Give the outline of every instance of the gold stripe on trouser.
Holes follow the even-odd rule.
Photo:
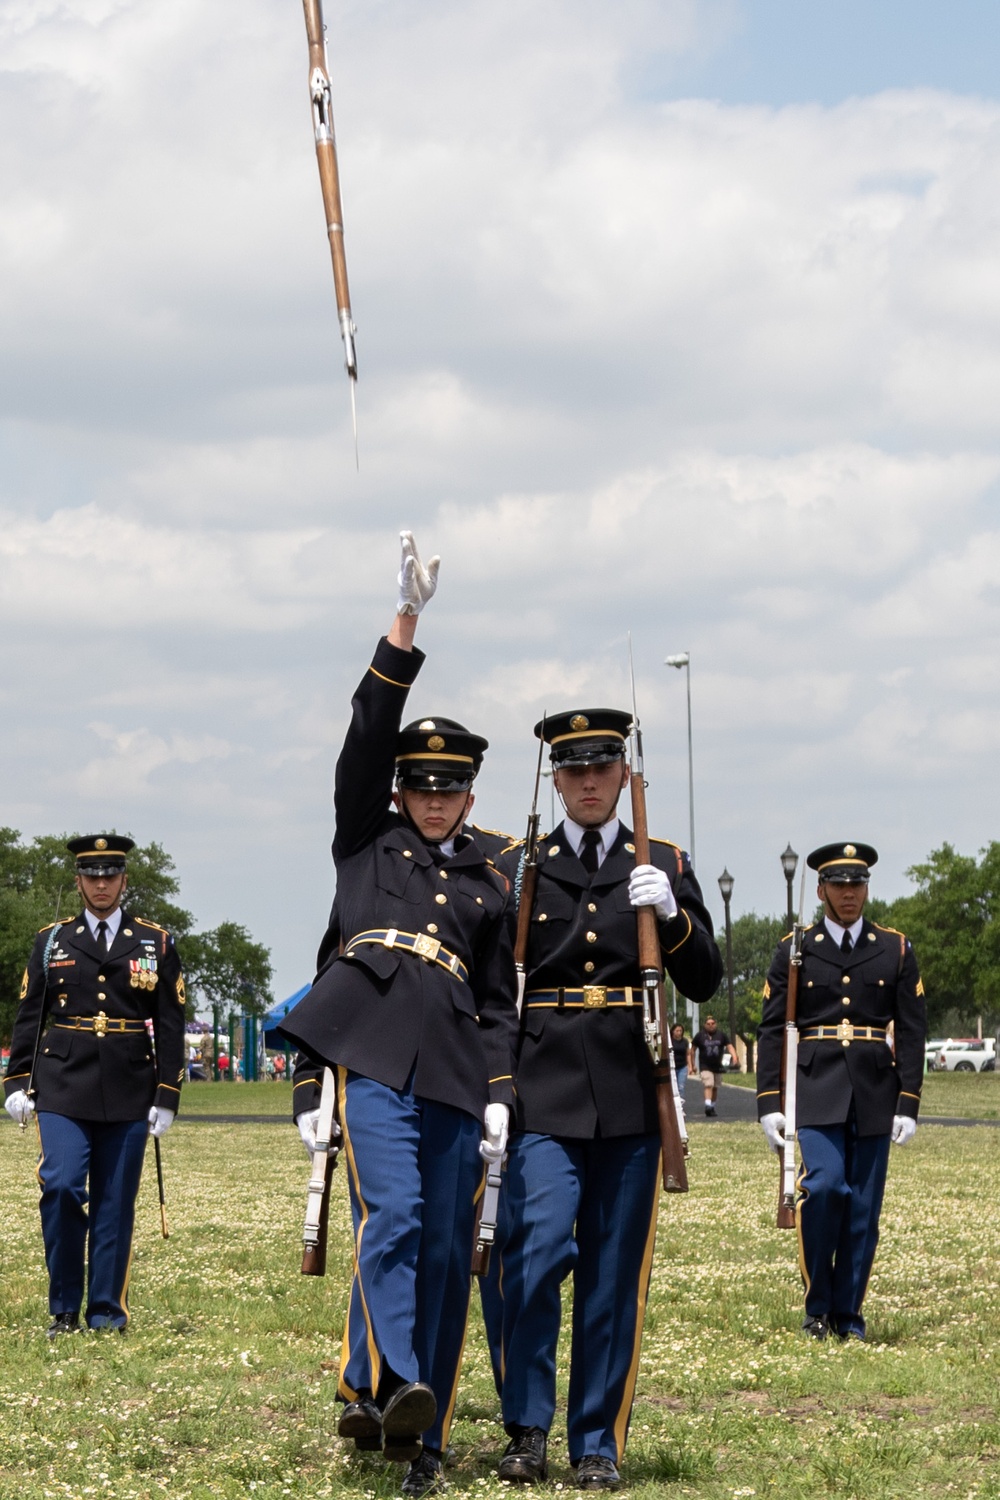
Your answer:
[[[368,1218],[368,1211],[360,1189],[360,1180],[349,1129],[346,1092],[347,1068],[337,1065],[337,1090],[339,1119],[351,1178],[363,1214],[354,1242],[354,1278],[357,1284],[366,1327],[373,1397],[377,1389],[380,1377],[380,1356],[375,1342],[371,1319],[364,1293],[359,1266],[361,1245]],[[351,1299],[349,1291],[341,1358],[341,1373],[346,1369],[350,1352],[350,1321]],[[338,1382],[340,1394],[350,1401],[357,1400],[357,1392],[347,1386],[342,1373]]]
[[[807,1190],[803,1188],[803,1182],[807,1172],[807,1167],[803,1157],[801,1161],[796,1183],[796,1191],[801,1194],[795,1206],[795,1218],[797,1237],[799,1266],[804,1286],[805,1295],[808,1296],[811,1284],[806,1267],[801,1218],[803,1204],[809,1195]]]
[[[653,1206],[646,1240],[641,1270],[636,1311],[636,1321],[632,1357],[623,1395],[623,1400],[614,1425],[616,1448],[616,1464],[620,1464],[623,1456],[637,1378],[643,1328],[653,1261],[659,1202],[659,1187],[660,1167],[658,1166],[654,1192]]]
[[[125,1314],[126,1327],[130,1319],[130,1314],[127,1301],[127,1295],[129,1286],[134,1248],[134,1223],[133,1225],[133,1236],[130,1241],[128,1261],[126,1267],[124,1279],[118,1300]]]
[[[44,1183],[42,1177],[42,1169],[44,1162],[44,1148],[42,1142],[39,1121],[38,1123],[37,1112],[33,1116],[38,1140],[38,1147],[39,1153],[36,1165],[35,1172],[36,1178],[38,1182],[40,1190],[44,1190]]]
[[[446,1450],[457,1397],[460,1376],[468,1330],[469,1311],[471,1303],[471,1278],[470,1278],[461,1346],[456,1363],[455,1372],[449,1397],[442,1423],[441,1448],[442,1452]]]

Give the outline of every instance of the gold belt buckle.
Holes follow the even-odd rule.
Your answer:
[[[583,986],[583,1008],[603,1008],[607,1006],[607,986]]]
[[[842,1046],[848,1046],[854,1035],[854,1029],[853,1024],[845,1020],[838,1025],[837,1034]]]
[[[441,941],[423,933],[416,935],[413,951],[420,957],[429,963],[436,960],[441,948]]]
[[[108,1028],[108,1019],[103,1011],[100,1011],[94,1019],[93,1029],[97,1037],[101,1038],[105,1036]]]

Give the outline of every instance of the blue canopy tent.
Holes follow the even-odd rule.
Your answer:
[[[306,984],[286,999],[277,1003],[260,1019],[259,1026],[264,1038],[264,1047],[276,1050],[280,1050],[286,1046],[286,1039],[277,1032],[277,1027],[295,1006],[311,990],[311,984]]]

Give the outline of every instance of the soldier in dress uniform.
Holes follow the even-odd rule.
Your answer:
[[[805,1294],[804,1332],[815,1337],[865,1338],[865,1323],[861,1309],[877,1245],[890,1142],[905,1146],[915,1135],[924,1065],[926,1026],[924,992],[912,946],[902,933],[872,923],[862,916],[876,850],[868,844],[828,843],[808,856],[808,867],[816,871],[823,918],[805,931],[798,985],[797,1022],[799,1032],[795,1123],[802,1161],[796,1214]],[[778,1153],[784,1145],[785,1117],[780,1108],[780,1082],[791,935],[778,945],[765,986],[758,1056],[758,1116],[769,1145]]]
[[[399,729],[406,698],[424,657],[413,645],[417,615],[435,591],[437,563],[422,568],[411,535],[405,532],[397,616],[354,695],[352,721],[336,768],[334,853],[340,949],[280,1028],[311,1062],[335,1067],[355,1233],[355,1278],[340,1374],[340,1434],[411,1465],[402,1483],[405,1495],[422,1495],[441,1485],[441,1455],[447,1443],[470,1298],[474,1199],[482,1177],[479,1148],[483,1133],[494,1151],[506,1142],[516,1031],[515,979],[507,919],[508,883],[462,829],[473,804],[472,787],[487,742],[451,720],[428,716]],[[308,1150],[315,1137],[315,1077],[305,1065],[292,1107]]]
[[[67,846],[76,857],[76,886],[85,908],[78,916],[40,931],[24,974],[5,1087],[7,1113],[23,1126],[35,1113],[41,1142],[40,1207],[49,1283],[50,1338],[79,1329],[81,1310],[90,1329],[111,1327],[124,1334],[129,1317],[127,1295],[134,1217],[147,1135],[162,1136],[175,1118],[184,1076],[185,995],[179,960],[170,933],[121,908],[127,886],[126,857],[135,844],[130,838],[106,834],[73,838]]]
[[[534,730],[548,742],[555,783],[567,813],[563,822],[540,842],[517,1072],[516,1133],[511,1139],[506,1180],[506,1235],[489,1293],[502,1298],[502,1309],[487,1309],[487,1329],[502,1325],[502,1350],[492,1352],[503,1372],[502,1407],[509,1444],[498,1467],[501,1478],[522,1483],[540,1482],[547,1473],[547,1440],[556,1402],[556,1347],[561,1313],[561,1284],[572,1270],[574,1281],[573,1327],[568,1412],[569,1455],[580,1489],[616,1489],[632,1404],[656,1222],[660,1145],[652,1062],[644,1038],[636,907],[650,904],[656,911],[664,966],[684,994],[701,1003],[715,992],[723,970],[713,928],[687,855],[674,844],[653,841],[650,865],[636,867],[632,834],[618,819],[617,803],[630,778],[625,755],[630,716],[614,710],[587,710],[550,716]],[[506,857],[507,874],[514,879],[520,852],[516,846]]]

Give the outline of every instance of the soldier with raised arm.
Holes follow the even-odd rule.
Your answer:
[[[422,567],[410,534],[404,531],[397,614],[354,695],[352,719],[336,770],[334,855],[337,883],[338,950],[280,1029],[311,1059],[336,1069],[339,1119],[347,1161],[355,1239],[356,1274],[340,1378],[340,1435],[411,1465],[402,1483],[405,1495],[422,1496],[441,1485],[441,1458],[448,1436],[468,1313],[475,1195],[481,1179],[480,1141],[500,1150],[506,1140],[516,1031],[514,971],[506,915],[509,885],[462,829],[473,803],[472,785],[488,743],[452,720],[429,714],[400,728],[407,697],[425,657],[413,644],[418,615],[435,591],[438,559]],[[315,1130],[315,1084],[307,1069],[293,1107],[308,1150]],[[350,1323],[363,1318],[364,1338]]]

